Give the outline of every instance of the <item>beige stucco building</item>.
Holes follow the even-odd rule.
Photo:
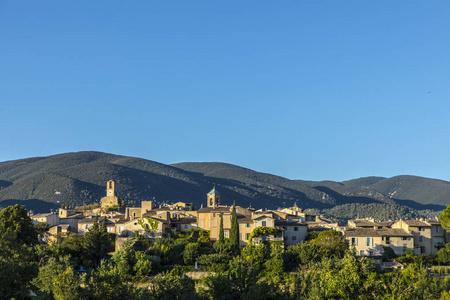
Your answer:
[[[307,224],[299,221],[301,217],[282,211],[269,210],[263,211],[264,210],[257,211],[239,206],[235,206],[237,219],[239,227],[240,241],[240,245],[244,246],[248,244],[250,236],[254,229],[261,226],[270,227],[276,227],[280,229],[275,236],[264,238],[283,242],[287,245],[293,245],[305,240],[307,233]],[[230,237],[232,209],[230,206],[226,206],[220,205],[220,194],[214,187],[207,195],[207,207],[203,207],[197,211],[197,226],[199,229],[210,230],[210,236],[212,241],[217,240],[219,236],[220,224],[220,215],[223,219],[224,238]],[[257,241],[259,239],[254,239],[253,242]]]
[[[68,209],[64,209],[60,208],[59,210],[59,214],[58,215],[60,220],[60,224],[67,224],[70,226],[70,230],[74,232],[77,232],[78,226],[79,221],[85,218],[84,214],[75,210]]]
[[[60,222],[59,215],[53,212],[52,213],[36,214],[31,216],[31,218],[34,222],[39,223],[46,223],[52,226],[58,225]]]
[[[439,249],[445,246],[445,241],[449,239],[447,239],[445,230],[441,226],[439,221],[435,220],[430,220],[421,219],[417,220],[400,220],[396,222],[391,226],[394,228],[401,228],[408,232],[414,236],[414,254],[422,254],[435,255]]]
[[[350,248],[355,248],[357,255],[362,256],[382,256],[384,252],[383,246],[392,248],[397,255],[401,255],[408,249],[412,249],[414,245],[413,235],[402,229],[396,228],[385,228],[378,229],[378,227],[372,228],[349,228],[344,231],[344,235],[349,242]]]

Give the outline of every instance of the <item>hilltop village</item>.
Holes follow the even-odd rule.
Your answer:
[[[19,205],[10,206],[0,211],[0,299],[54,299],[59,300],[146,299],[290,299],[433,299],[450,300],[450,237],[446,231],[450,226],[450,207],[442,212],[440,220],[424,219],[394,220],[382,222],[371,219],[350,219],[346,225],[331,222],[318,215],[308,214],[297,206],[268,210],[240,206],[235,203],[231,206],[223,205],[224,200],[219,188],[213,187],[206,195],[204,203],[197,211],[191,203],[156,204],[152,201],[143,201],[139,207],[127,207],[117,195],[114,180],[106,183],[106,194],[98,203],[69,209],[67,202],[58,212],[32,215]]]
[[[244,246],[251,242],[256,244],[267,241],[280,243],[284,247],[295,245],[306,240],[308,234],[334,230],[342,233],[358,256],[381,257],[388,246],[398,255],[403,255],[407,249],[412,249],[414,254],[435,255],[450,238],[437,219],[420,219],[379,222],[373,219],[357,219],[348,221],[347,226],[341,226],[319,216],[307,214],[300,208],[296,206],[274,210],[257,210],[236,205],[235,210],[239,227],[239,245]],[[221,218],[224,238],[229,238],[231,229],[232,206],[221,205],[221,193],[214,187],[206,196],[205,205],[196,211],[191,203],[178,202],[173,204],[162,204],[158,206],[153,201],[142,201],[141,207],[125,207],[120,204],[116,193],[114,181],[110,180],[106,186],[106,196],[100,200],[100,205],[75,209],[60,208],[58,212],[30,215],[34,223],[48,223],[51,227],[44,239],[51,242],[58,236],[63,236],[71,233],[86,234],[96,222],[101,222],[105,219],[108,232],[116,235],[116,250],[119,250],[123,242],[130,238],[142,235],[153,238],[187,233],[190,229],[208,230],[212,242],[219,239]],[[255,228],[271,228],[272,230],[259,235]],[[251,238],[252,232],[257,235]]]

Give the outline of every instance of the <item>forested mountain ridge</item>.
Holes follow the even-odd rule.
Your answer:
[[[144,159],[91,151],[88,151],[0,162],[0,207],[19,202],[36,211],[46,211],[50,208],[57,208],[68,199],[71,206],[90,204],[99,201],[105,194],[105,183],[111,179],[115,181],[118,197],[126,200],[129,205],[139,205],[140,201],[151,200],[158,202],[193,202],[196,208],[205,202],[205,195],[215,184],[221,193],[224,204],[230,204],[234,201],[240,205],[258,208],[274,208],[296,204],[303,208],[329,209],[337,205],[355,203],[396,205],[396,203],[419,209],[430,208],[441,209],[450,203],[450,183],[439,180],[409,176],[398,176],[390,178],[375,177],[363,178],[342,182],[324,181],[318,182],[298,180],[293,180],[270,174],[262,173],[238,166],[224,163],[180,163],[168,165]]]

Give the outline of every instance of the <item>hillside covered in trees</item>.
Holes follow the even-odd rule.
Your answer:
[[[366,204],[372,204],[379,208],[388,207],[380,204],[402,206],[405,213],[408,208],[418,210],[441,210],[450,204],[450,183],[445,181],[411,176],[399,176],[391,178],[371,177],[357,179],[344,182],[292,180],[271,174],[262,173],[238,166],[224,163],[180,163],[168,165],[149,160],[97,152],[75,152],[43,157],[37,157],[4,162],[0,162],[0,208],[19,202],[30,210],[40,212],[59,207],[68,200],[72,207],[98,202],[105,194],[105,183],[111,179],[115,181],[118,197],[124,199],[128,205],[137,205],[144,200],[152,200],[158,203],[183,201],[193,203],[197,207],[204,203],[205,195],[215,183],[222,194],[223,204],[231,204],[235,200],[239,205],[273,209],[280,207],[288,207],[296,204],[300,207],[324,210],[343,205],[352,204],[356,207]]]

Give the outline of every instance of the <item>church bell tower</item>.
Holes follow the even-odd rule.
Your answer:
[[[116,196],[115,191],[115,184],[113,180],[111,180],[107,182],[107,193],[106,195],[107,197]]]
[[[220,204],[220,200],[221,196],[219,192],[215,189],[215,185],[214,187],[207,195],[207,207],[216,207]]]

